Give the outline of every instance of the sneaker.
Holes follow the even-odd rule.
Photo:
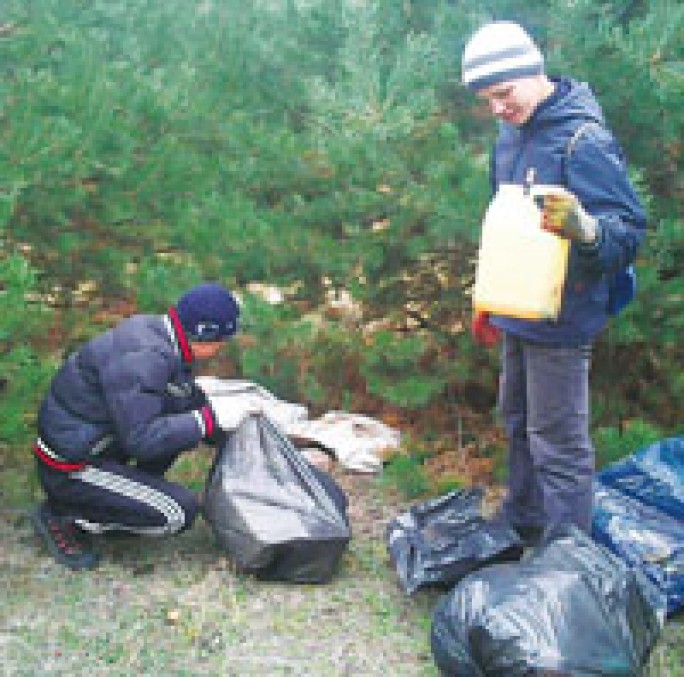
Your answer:
[[[79,530],[72,520],[54,514],[50,509],[47,502],[43,502],[30,516],[37,534],[43,539],[51,555],[61,564],[73,570],[88,569],[94,568],[98,565],[100,557],[98,553],[89,548],[85,540],[84,534]]]

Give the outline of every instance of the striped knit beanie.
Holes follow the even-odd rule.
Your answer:
[[[488,24],[477,31],[469,40],[464,51],[462,65],[462,81],[470,90],[477,91],[495,84],[519,78],[541,74],[545,71],[543,56],[534,42],[524,29],[516,23],[500,21]]]

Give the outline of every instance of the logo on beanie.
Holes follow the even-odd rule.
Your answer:
[[[215,322],[207,321],[197,322],[197,324],[192,332],[194,338],[201,341],[216,341],[221,340],[235,333],[236,325],[231,321],[227,321],[222,325]]]

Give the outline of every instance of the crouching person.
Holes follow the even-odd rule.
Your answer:
[[[219,431],[214,413],[192,377],[193,362],[214,357],[225,342],[237,329],[239,309],[233,294],[218,284],[205,283],[188,290],[165,315],[135,315],[95,338],[70,355],[55,376],[41,406],[38,419],[38,438],[34,447],[38,477],[47,497],[31,516],[36,530],[58,562],[72,569],[94,568],[100,557],[90,548],[86,533],[96,534],[118,531],[158,536],[177,533],[191,526],[199,509],[197,496],[186,488],[168,481],[163,476],[181,454],[203,442],[215,443]]]

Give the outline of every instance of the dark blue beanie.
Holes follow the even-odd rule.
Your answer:
[[[189,339],[196,341],[219,341],[224,340],[236,333],[238,327],[239,307],[235,298],[228,290],[216,283],[204,283],[190,289],[179,300],[176,306],[178,317]]]

